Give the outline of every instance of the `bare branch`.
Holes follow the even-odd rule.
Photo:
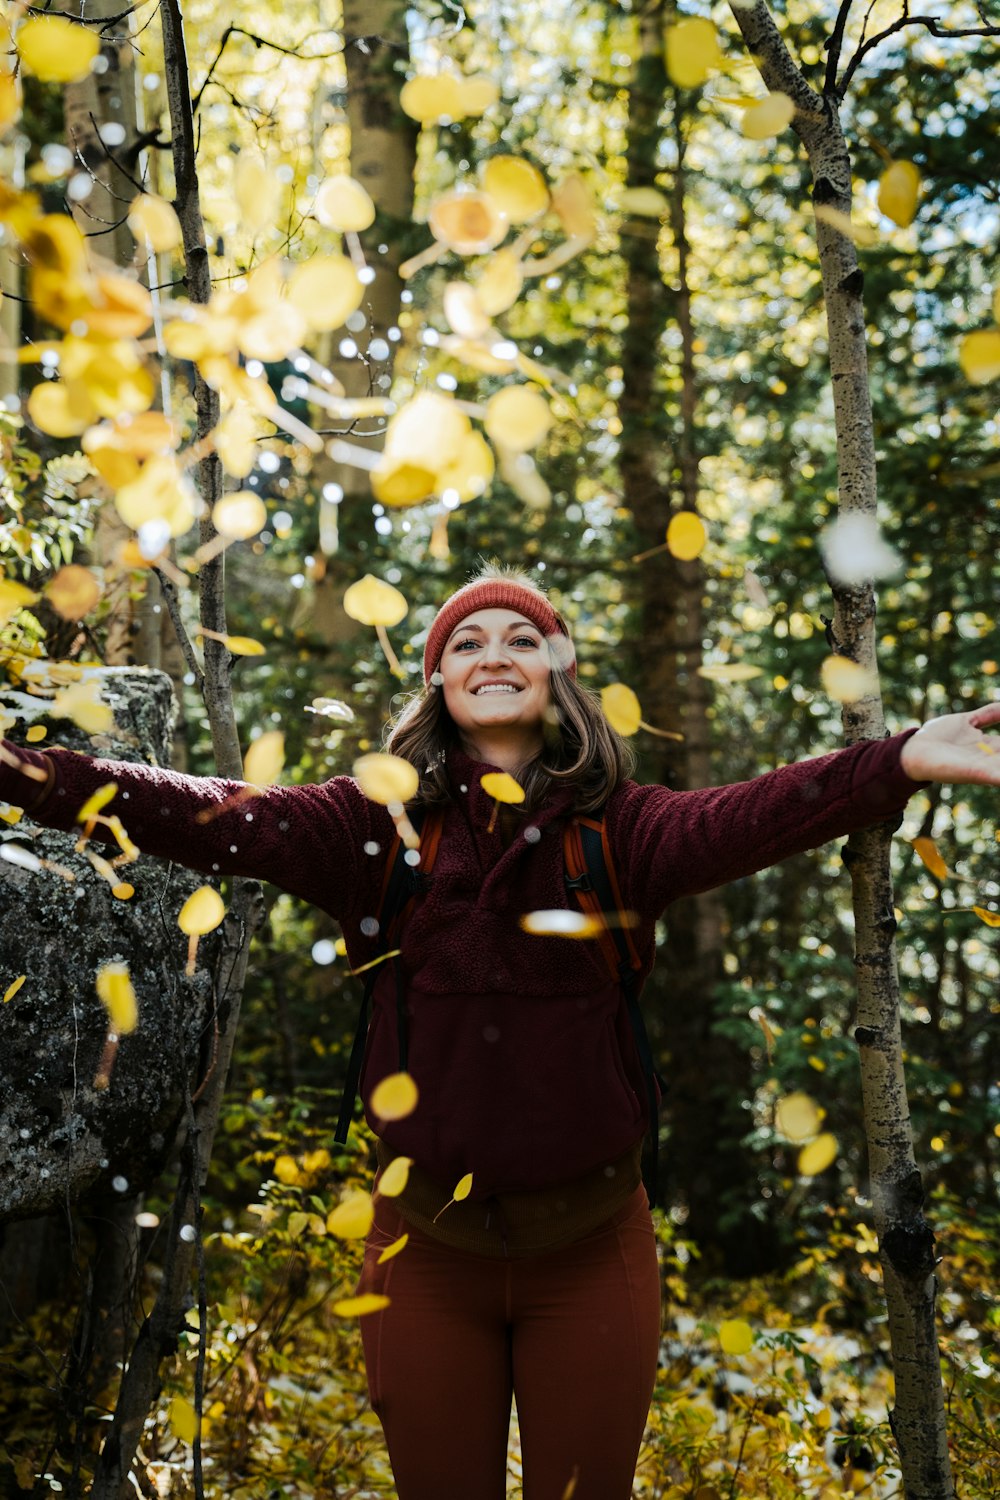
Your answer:
[[[948,39],[970,37],[1000,36],[1000,27],[986,22],[980,27],[954,28],[942,27],[936,17],[904,15],[882,31],[860,44],[847,67],[840,83],[834,91],[839,97],[843,98],[858,67],[866,55],[890,36],[912,26],[921,26],[937,38]]]
[[[835,91],[836,81],[844,35],[853,0],[842,0],[827,47],[828,53],[824,87],[826,92]]]
[[[203,671],[181,615],[179,594],[172,580],[161,570],[154,567],[152,571],[158,579],[169,616],[186,663],[195,680],[195,685],[201,694],[204,684]]]

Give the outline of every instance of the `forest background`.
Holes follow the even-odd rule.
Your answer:
[[[156,404],[183,446],[204,436],[206,361],[221,350],[241,375],[223,375],[225,488],[263,500],[267,520],[227,547],[222,651],[242,747],[260,746],[284,779],[311,781],[349,770],[418,677],[423,634],[436,608],[485,555],[528,566],[571,624],[585,684],[638,694],[641,778],[682,787],[734,781],[835,746],[871,683],[841,653],[830,586],[878,578],[878,663],[890,729],[983,701],[997,683],[997,18],[959,3],[940,24],[882,0],[866,9],[791,2],[773,15],[806,80],[818,90],[836,53],[853,184],[877,457],[880,532],[835,525],[839,469],[810,169],[782,105],[753,117],[766,91],[727,8],[504,4],[340,7],[307,0],[289,12],[251,0],[234,17],[193,2],[184,17],[207,261],[219,320],[265,321],[272,266],[341,256],[364,270],[358,307],[331,327],[308,306],[342,295],[340,262],[295,303],[300,321],[213,344],[175,332],[193,281],[178,228],[144,193],[183,204],[167,85],[177,58],[167,5],[135,10],[90,0],[76,11],[100,46],[82,72],[24,58],[22,113],[4,92],[3,332],[3,427],[4,709],[23,731],[26,689],[47,708],[28,739],[105,744],[84,707],[51,704],[80,664],[149,664],[171,675],[181,707],[172,764],[211,772],[220,743],[198,690],[213,647],[186,563],[198,545],[168,506],[122,514],[107,498],[135,474],[114,471],[93,428]],[[885,1415],[892,1393],[854,1041],[854,920],[839,850],[832,846],[671,909],[644,1002],[655,1053],[670,1086],[662,1123],[665,1209],[658,1219],[668,1298],[663,1372],[636,1483],[638,1495],[898,1493],[901,1481]],[[273,891],[251,952],[228,1089],[218,1105],[210,1176],[196,1213],[195,1275],[140,1426],[131,1483],[147,1494],[391,1494],[377,1421],[365,1405],[356,1318],[336,1311],[355,1281],[359,1242],[328,1227],[339,1199],[371,1183],[367,1134],[340,1153],[329,1142],[359,993],[326,918]],[[915,1145],[942,1257],[939,1327],[953,1456],[961,1494],[1000,1494],[997,1413],[998,901],[994,799],[987,789],[937,787],[913,798],[893,847],[902,1033]],[[23,1203],[3,1228],[3,1446],[6,1493],[84,1490],[118,1396],[119,1365],[164,1276],[163,1230],[184,1171],[185,1131],[145,1178],[104,1165],[70,1209]],[[56,330],[72,332],[23,213],[70,214],[107,266],[152,288],[152,329],[143,348],[156,395],[132,397],[139,376],[83,374],[91,399],[33,394],[69,377]],[[419,406],[427,448],[413,434],[372,474],[392,409],[429,393],[463,402],[488,436],[447,480],[436,462],[454,413]],[[396,670],[343,597],[367,573],[399,589],[410,607],[392,628]],[[90,1011],[100,932],[120,897],[84,864],[97,903],[72,931]],[[0,954],[5,1036],[24,1034],[40,1011],[29,978]],[[67,899],[58,873],[41,871],[35,940],[65,933]],[[61,607],[51,581],[68,562],[87,566],[100,596]],[[455,186],[485,186],[507,218],[469,217]],[[499,392],[526,382],[533,399],[505,416]],[[347,172],[371,192],[376,217],[342,181]],[[285,416],[247,392],[266,379]],[[327,371],[361,406],[339,409]],[[175,539],[150,546],[149,516]]]

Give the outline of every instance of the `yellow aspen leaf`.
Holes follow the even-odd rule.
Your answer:
[[[505,236],[509,227],[507,217],[488,194],[464,189],[460,189],[437,198],[431,206],[428,218],[428,226],[437,243],[461,255],[484,254],[493,249]]]
[[[703,521],[695,512],[684,510],[674,515],[669,522],[666,535],[666,542],[669,552],[677,559],[687,561],[696,559],[702,552],[707,541],[707,532]]]
[[[40,431],[57,438],[67,438],[81,435],[91,424],[99,413],[97,408],[77,381],[71,385],[61,380],[43,381],[35,386],[28,397],[27,408],[31,420]]]
[[[72,683],[57,694],[50,703],[49,712],[54,717],[68,718],[86,733],[92,735],[109,732],[114,722],[111,708],[101,700],[100,684],[95,681]]]
[[[373,224],[376,216],[375,204],[365,188],[359,181],[346,174],[337,174],[327,178],[321,185],[316,197],[315,214],[320,223],[341,233],[351,232],[356,233],[362,232]]]
[[[100,600],[102,592],[101,584],[91,570],[80,565],[70,564],[59,569],[45,587],[45,595],[55,611],[67,620],[78,621],[91,611]]]
[[[487,772],[480,779],[480,783],[487,795],[502,803],[509,804],[519,804],[525,800],[525,792],[515,778],[506,772]]]
[[[174,1396],[169,1403],[168,1418],[171,1430],[179,1440],[189,1445],[194,1443],[198,1432],[198,1415],[193,1405],[182,1396]]]
[[[392,1121],[404,1118],[413,1112],[418,1102],[418,1088],[410,1073],[398,1072],[382,1079],[374,1088],[369,1098],[369,1109],[381,1120]]]
[[[853,703],[876,692],[877,683],[873,673],[862,665],[840,655],[832,655],[822,662],[820,675],[823,688],[830,697],[841,703]]]
[[[312,258],[296,266],[287,283],[288,299],[304,317],[313,331],[331,331],[340,327],[361,304],[364,294],[364,287],[351,260],[342,254],[335,253]]]
[[[627,737],[634,735],[641,725],[641,708],[638,698],[631,688],[621,683],[611,683],[601,689],[601,705],[606,718],[616,732]]]
[[[345,1317],[364,1316],[381,1310],[390,1305],[390,1300],[386,1295],[370,1293],[338,1300],[331,1306],[335,1315]]]
[[[750,140],[762,140],[777,136],[787,128],[795,115],[795,105],[791,98],[785,93],[778,91],[768,95],[745,110],[741,123],[742,134]]]
[[[0,626],[5,624],[22,609],[37,601],[40,595],[24,585],[0,576]]]
[[[553,424],[553,415],[548,403],[539,391],[529,386],[516,385],[505,387],[491,396],[487,403],[484,427],[491,440],[499,446],[516,453],[526,452],[541,443]]]
[[[808,1065],[816,1071],[821,1072],[825,1071],[827,1066],[826,1061],[816,1055],[810,1055],[807,1059]]]
[[[6,1003],[13,999],[22,987],[26,981],[26,975],[21,975],[10,984],[4,993],[2,1003]]]
[[[988,926],[994,928],[1000,928],[1000,912],[993,911],[979,906],[973,906],[972,911],[978,918]]]
[[[181,931],[188,936],[199,936],[207,934],[219,926],[225,916],[226,909],[221,895],[212,886],[203,885],[192,893],[183,904],[177,919]]]
[[[796,1091],[785,1096],[777,1102],[775,1113],[777,1129],[791,1142],[801,1142],[815,1136],[819,1128],[821,1118],[818,1107],[809,1095],[801,1091]]]
[[[1000,377],[1000,329],[977,330],[965,336],[959,347],[959,361],[963,372],[968,380],[974,384],[985,384]]]
[[[519,925],[524,931],[533,935],[558,936],[583,939],[598,936],[605,926],[596,916],[579,911],[558,909],[539,910],[523,914],[519,920]]]
[[[27,743],[34,744],[42,742],[47,736],[47,727],[43,725],[33,725],[26,731],[25,738]]]
[[[949,877],[949,870],[944,860],[940,854],[933,839],[921,836],[912,840],[912,846],[927,869],[938,881],[943,881]]]
[[[453,1191],[453,1201],[458,1202],[463,1200],[469,1196],[473,1182],[473,1173],[466,1173],[459,1181],[456,1185]]]
[[[408,610],[408,604],[401,592],[388,583],[368,574],[346,590],[343,602],[344,612],[360,623],[371,626],[393,626],[401,622]]]
[[[392,416],[386,428],[385,451],[388,458],[428,469],[435,473],[456,458],[472,427],[468,416],[452,396],[436,391],[420,391]]]
[[[363,1238],[370,1230],[374,1215],[374,1204],[370,1194],[362,1190],[357,1190],[345,1196],[327,1217],[326,1226],[329,1233],[344,1239]]]
[[[401,1252],[405,1247],[408,1242],[408,1233],[405,1233],[394,1241],[384,1249],[378,1258],[377,1264],[382,1264]]]
[[[479,118],[498,101],[500,93],[498,84],[492,79],[484,75],[474,75],[458,79],[457,100],[461,118]]]
[[[287,1186],[298,1185],[302,1179],[302,1174],[296,1160],[290,1154],[280,1154],[275,1160],[273,1168],[273,1174],[276,1180]]]
[[[497,251],[490,259],[475,284],[475,289],[481,310],[490,319],[506,311],[516,302],[523,288],[524,278],[521,261],[513,250],[504,248]]]
[[[19,118],[21,110],[21,97],[20,80],[13,74],[5,72],[0,74],[0,132],[4,131]]]
[[[252,233],[270,227],[275,224],[280,209],[282,186],[279,178],[263,159],[247,151],[242,151],[236,160],[233,177],[233,194],[240,212],[243,227]]]
[[[487,160],[482,174],[483,188],[512,224],[524,224],[540,216],[549,206],[549,190],[542,174],[537,167],[525,159],[509,155],[497,155]]]
[[[96,818],[108,804],[112,801],[118,790],[118,783],[113,781],[107,783],[96,789],[80,808],[76,816],[76,821],[84,825]]]
[[[618,199],[618,206],[621,213],[632,216],[658,219],[664,216],[669,208],[668,198],[656,187],[636,187],[623,189]]]
[[[831,1132],[823,1132],[801,1150],[798,1157],[797,1168],[799,1174],[808,1177],[818,1175],[828,1168],[834,1161],[837,1155],[838,1145],[836,1137]]]
[[[819,221],[828,224],[860,247],[869,247],[879,242],[879,235],[871,226],[854,221],[849,214],[829,204],[817,203],[814,207],[815,218]]]
[[[309,1226],[311,1218],[316,1217],[305,1212],[297,1211],[289,1215],[288,1224],[289,1235],[294,1239],[299,1238]]]
[[[329,1151],[325,1148],[321,1148],[305,1153],[303,1159],[303,1168],[309,1175],[316,1175],[324,1172],[332,1165],[332,1158]]]
[[[138,1021],[138,1008],[136,995],[130,979],[128,965],[122,961],[102,965],[96,976],[97,995],[106,1007],[112,1029],[120,1035],[124,1035],[134,1030]]]
[[[266,506],[259,496],[250,491],[242,490],[224,495],[212,508],[212,523],[220,534],[231,540],[246,540],[256,535],[265,526],[267,519]]]
[[[449,72],[441,72],[433,75],[419,75],[407,81],[401,89],[399,102],[403,112],[420,124],[434,124],[441,120],[458,120],[464,113],[460,90],[461,80]]]
[[[101,48],[97,33],[62,17],[33,17],[24,23],[16,34],[17,51],[27,69],[43,82],[66,83],[86,77]]]
[[[480,496],[489,488],[494,472],[494,462],[493,453],[489,445],[479,432],[473,431],[467,435],[454,459],[438,471],[437,486],[443,496],[451,492],[464,504]],[[448,513],[444,511],[443,516],[446,521]]]
[[[719,1338],[721,1347],[724,1353],[732,1355],[742,1355],[748,1353],[753,1344],[753,1331],[751,1327],[744,1319],[731,1319],[722,1321],[719,1328]]]
[[[664,37],[666,70],[671,81],[680,88],[695,88],[701,86],[723,62],[716,28],[713,22],[703,17],[686,17],[666,28]]]
[[[112,886],[112,895],[117,899],[124,901],[129,900],[135,893],[134,887],[129,882],[120,882]]]
[[[171,204],[157,195],[142,193],[134,199],[127,215],[128,225],[134,237],[139,241],[147,240],[153,251],[159,253],[169,251],[182,243],[182,231],[176,212]]]
[[[385,1197],[394,1197],[400,1195],[405,1189],[412,1160],[405,1156],[400,1156],[393,1159],[382,1174],[378,1183],[378,1192]]]
[[[910,161],[895,161],[880,176],[876,203],[883,214],[901,227],[908,227],[915,217],[921,186],[921,178],[918,168]]]
[[[733,662],[702,665],[697,669],[698,675],[712,681],[727,682],[748,681],[762,674],[762,668],[748,663]]]
[[[477,290],[466,281],[450,282],[445,288],[443,296],[443,309],[447,322],[455,334],[464,339],[481,339],[490,331],[491,323],[480,303]]]
[[[403,804],[415,797],[419,784],[419,775],[415,767],[402,758],[378,752],[372,752],[356,759],[352,768],[352,774],[366,797],[380,805]]]
[[[277,780],[283,768],[285,757],[285,744],[283,731],[273,730],[263,733],[251,743],[247,750],[244,760],[244,780],[250,785],[258,787],[273,785]]]

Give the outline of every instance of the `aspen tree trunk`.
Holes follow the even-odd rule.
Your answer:
[[[707,682],[696,674],[702,660],[703,570],[699,561],[680,562],[662,548],[667,523],[677,510],[697,510],[699,481],[696,436],[697,395],[685,201],[685,126],[676,92],[666,105],[670,122],[660,122],[668,87],[662,57],[666,6],[660,4],[645,12],[640,23],[640,50],[630,101],[627,183],[630,188],[656,186],[657,152],[665,128],[674,145],[670,199],[671,269],[665,286],[657,230],[648,218],[626,224],[622,248],[626,266],[627,330],[623,338],[620,464],[624,503],[632,513],[641,550],[660,549],[637,566],[639,690],[645,717],[657,727],[684,734],[680,744],[650,739],[643,747],[643,767],[655,781],[683,789],[711,784]],[[720,892],[712,891],[675,903],[670,912],[666,960],[646,990],[649,1025],[665,1058],[670,1090],[665,1106],[671,1132],[664,1187],[687,1206],[686,1233],[698,1243],[707,1264],[720,1262],[728,1275],[752,1275],[770,1262],[766,1228],[742,1208],[754,1170],[739,1142],[746,1129],[741,1103],[752,1093],[753,1083],[747,1050],[714,1033],[712,996],[721,978],[725,908]],[[681,368],[668,384],[663,378],[660,337],[672,319],[681,335]],[[711,1154],[702,1149],[706,1138],[717,1142]]]
[[[933,1232],[923,1213],[924,1193],[914,1154],[902,1058],[893,894],[889,858],[892,830],[883,824],[850,837],[844,856],[851,874],[855,920],[858,991],[856,1039],[858,1043],[874,1218],[884,1282],[895,1384],[895,1404],[889,1419],[898,1446],[906,1500],[952,1500],[953,1492],[935,1320],[936,1277]],[[816,229],[828,323],[829,354],[834,404],[841,514],[876,514],[876,465],[866,351],[862,276],[852,240],[819,216]],[[836,94],[819,95],[809,87],[788,51],[764,0],[747,7],[733,5],[733,14],[768,90],[785,92],[797,106],[793,126],[802,141],[812,170],[814,203],[850,216],[852,164],[842,131]],[[871,586],[836,587],[833,632],[835,650],[876,674],[874,591]],[[844,708],[846,742],[884,737],[886,730],[878,687],[869,696]]]
[[[369,265],[375,273],[361,306],[368,326],[352,337],[363,355],[374,347],[381,357],[345,358],[338,353],[342,332],[335,332],[325,361],[351,397],[388,393],[397,341],[388,336],[398,325],[402,284],[397,274],[413,209],[417,128],[399,107],[399,93],[406,76],[400,65],[409,57],[405,7],[400,0],[343,0],[343,27],[347,81],[346,113],[350,130],[350,173],[369,191],[378,212],[377,220],[361,238]],[[338,485],[343,494],[339,504],[320,498],[320,546],[327,559],[339,550],[342,523],[349,540],[370,526],[371,496],[367,471],[321,459],[317,472],[324,484]],[[356,575],[356,559],[347,558],[343,567],[332,564],[316,591],[313,626],[328,640],[357,634],[357,626],[342,612],[341,601],[344,588]],[[382,448],[384,420],[370,418],[359,422],[350,439],[374,450]]]
[[[235,879],[230,909],[222,931],[222,947],[216,981],[218,1032],[195,1098],[189,1105],[180,1176],[168,1226],[162,1280],[153,1306],[141,1327],[123,1374],[115,1413],[99,1457],[92,1492],[93,1500],[129,1500],[133,1493],[130,1474],[146,1417],[159,1391],[159,1365],[176,1347],[189,1297],[192,1272],[201,1248],[201,1195],[206,1179],[236,1032],[250,941],[262,918],[263,904],[258,883]],[[193,118],[183,23],[178,0],[161,0],[164,66],[171,125],[177,213],[182,227],[187,291],[192,302],[208,303],[211,293],[210,269],[200,205]],[[219,774],[239,778],[242,767],[231,689],[229,652],[222,643],[205,636],[202,686]],[[224,555],[202,566],[199,576],[201,622],[208,630],[225,635]],[[219,421],[219,397],[196,372],[197,442],[204,438]],[[222,492],[222,470],[217,455],[209,452],[198,465],[198,486],[209,513]],[[195,1490],[202,1494],[200,1440],[194,1444]],[[214,538],[214,529],[207,518],[200,527],[203,546]],[[199,1293],[200,1328],[205,1338],[207,1310]],[[200,1407],[201,1392],[196,1375],[196,1407]]]

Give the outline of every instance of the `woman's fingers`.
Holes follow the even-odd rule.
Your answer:
[[[978,729],[1000,724],[1000,700],[971,712],[969,721],[972,726]]]

